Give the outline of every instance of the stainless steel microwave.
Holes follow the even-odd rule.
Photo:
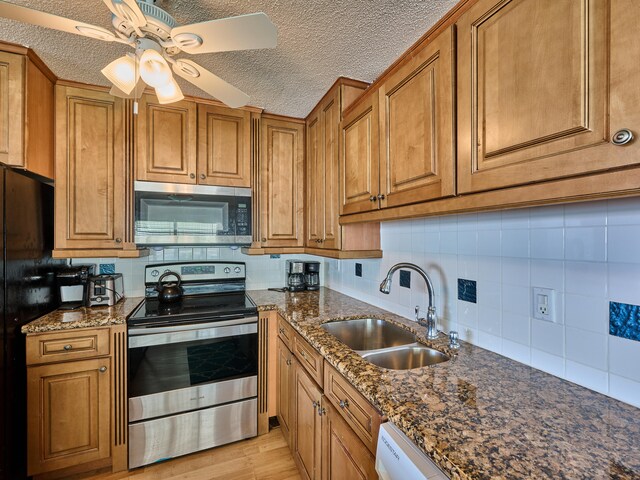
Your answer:
[[[136,181],[134,185],[135,195],[135,243],[141,245],[249,245],[252,239],[251,188],[245,188],[175,184]]]

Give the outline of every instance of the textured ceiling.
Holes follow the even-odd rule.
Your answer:
[[[187,56],[251,96],[250,104],[274,113],[304,118],[337,78],[344,76],[371,82],[376,78],[455,4],[457,0],[347,0],[329,1],[305,0],[158,0],[156,4],[166,10],[181,25],[260,11],[266,12],[278,29],[278,45],[276,49],[207,54]],[[0,19],[0,39],[32,47],[58,77],[92,84],[109,85],[99,70],[131,48],[123,45],[113,44],[4,19]],[[110,13],[101,0],[9,0],[13,3],[78,20],[110,28]],[[177,79],[185,94],[203,97],[209,96],[183,80]]]

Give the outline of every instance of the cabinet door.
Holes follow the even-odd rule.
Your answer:
[[[139,103],[139,108],[137,128],[137,161],[136,180],[196,184],[196,103],[188,101],[182,101],[164,105],[160,104],[153,95],[143,95]]]
[[[57,86],[56,91],[56,132],[55,249],[118,249],[122,248],[125,208],[124,176],[125,172],[124,115],[123,100],[103,92],[71,87]]]
[[[378,209],[379,179],[378,92],[375,91],[345,115],[341,124],[340,149],[341,183],[341,214],[356,213]]]
[[[340,118],[341,114],[339,89],[330,99],[322,105],[321,115],[322,127],[321,147],[323,170],[317,174],[318,181],[323,180],[324,186],[321,199],[324,217],[323,221],[324,233],[319,246],[326,249],[341,249],[341,232],[339,222],[339,207],[340,203],[339,182],[339,148],[338,141],[340,129]]]
[[[380,86],[379,95],[381,159],[380,178],[381,193],[386,197],[381,200],[381,207],[390,207],[435,199],[454,194],[454,65],[454,42],[453,27],[452,26],[412,55],[410,60],[398,69]]]
[[[27,373],[28,433],[28,475],[34,475],[109,457],[110,453],[110,358],[102,358],[30,367]]]
[[[292,435],[291,410],[292,386],[293,356],[282,340],[278,339],[277,346],[276,380],[278,389],[277,394],[277,414],[283,435],[290,447],[292,446],[291,435]]]
[[[261,160],[260,164],[261,208],[261,241],[263,247],[293,247],[304,246],[304,205],[304,124],[298,122],[282,120],[263,116],[261,128]]]
[[[530,1],[520,0],[480,0],[458,20],[458,183],[460,192],[472,192],[580,175],[640,163],[638,141],[621,148],[608,143],[615,131],[627,128],[639,133],[640,110],[636,107],[640,99],[638,70],[628,60],[640,55],[640,47],[634,27],[640,19],[640,11],[633,0]]]
[[[322,440],[321,429],[321,417],[318,413],[322,396],[322,392],[300,365],[296,363],[294,370],[294,409],[293,422],[294,426],[293,443],[293,457],[304,480],[319,480],[321,472],[321,444]]]
[[[0,162],[7,165],[20,167],[24,166],[24,130],[25,126],[24,109],[25,87],[24,78],[26,57],[15,54],[0,52]]]
[[[241,187],[251,187],[251,133],[250,129],[251,121],[251,114],[247,111],[207,105],[198,105],[198,183],[202,184]]]
[[[370,480],[378,478],[375,468],[375,458],[349,426],[341,417],[328,401],[323,400],[324,415],[322,421],[322,480]]]
[[[320,108],[308,117],[306,130],[307,134],[306,139],[307,150],[306,165],[306,177],[307,195],[306,199],[307,225],[306,246],[311,247],[318,248],[323,237],[324,233],[324,182],[320,179],[324,179],[322,148],[321,143],[322,136],[320,116]]]

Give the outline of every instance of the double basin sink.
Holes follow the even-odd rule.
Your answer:
[[[394,324],[381,319],[373,318],[358,319],[339,321],[322,324],[320,327],[335,337],[371,363],[380,367],[395,370],[405,370],[433,365],[444,362],[451,358],[447,355],[437,350],[418,343],[414,334]]]

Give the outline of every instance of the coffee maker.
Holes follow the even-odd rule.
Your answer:
[[[61,304],[60,308],[68,310],[75,309],[84,306],[88,306],[89,298],[89,278],[95,275],[95,264],[86,264],[84,265],[75,265],[69,266],[59,271],[56,275],[56,279],[58,287]]]
[[[305,262],[298,260],[287,260],[286,265],[286,287],[288,290],[293,292],[305,290]]]
[[[320,286],[320,278],[319,274],[320,270],[320,263],[316,261],[309,261],[305,263],[305,278],[306,290],[314,291],[319,290]]]

